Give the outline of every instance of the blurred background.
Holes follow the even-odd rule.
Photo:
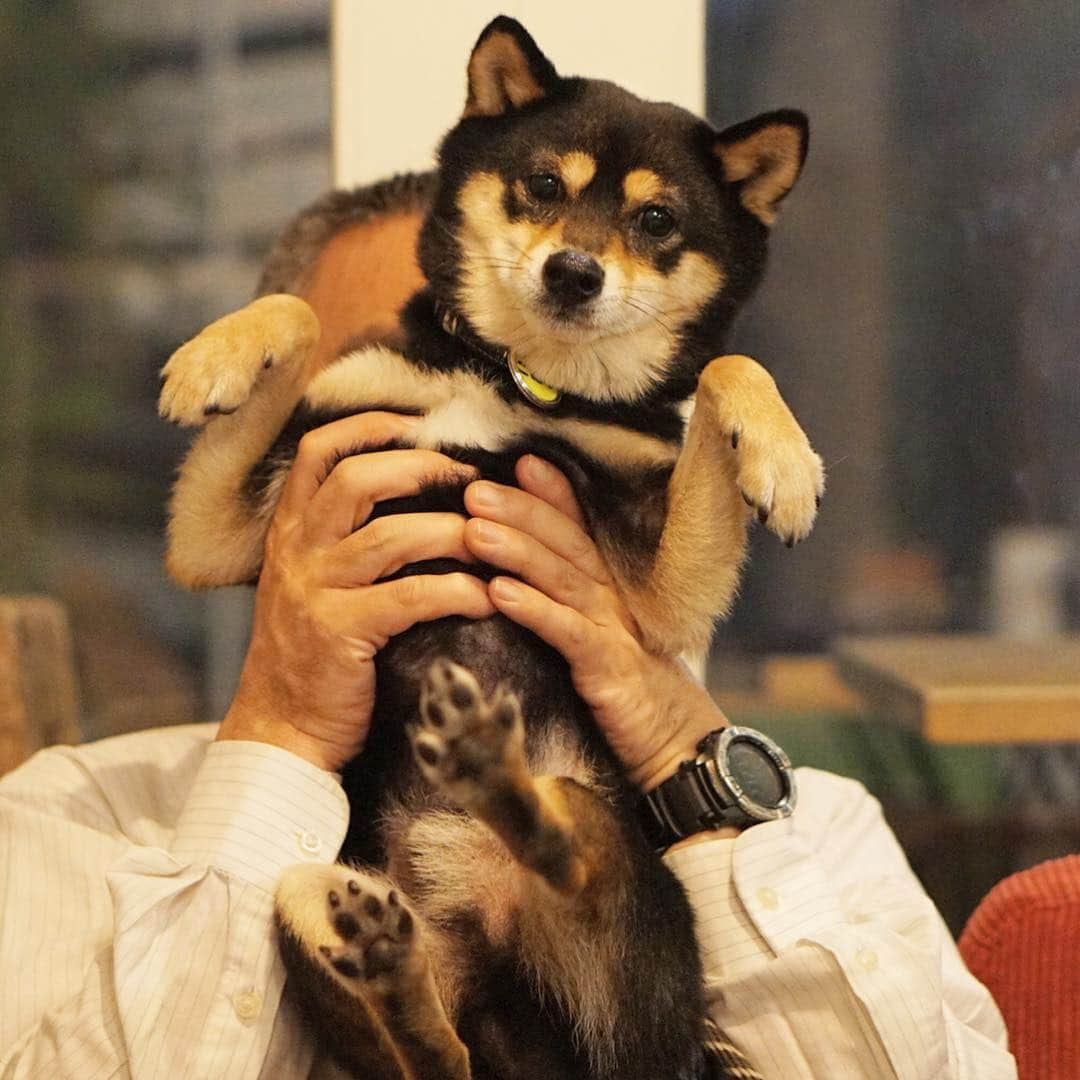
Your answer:
[[[686,4],[686,17],[702,19],[708,116],[719,127],[781,105],[804,108],[813,124],[808,166],[775,231],[772,269],[732,345],[765,361],[829,467],[829,491],[814,536],[792,552],[755,529],[749,572],[735,616],[719,629],[709,680],[728,714],[774,733],[795,759],[860,777],[882,801],[918,871],[955,929],[993,881],[1013,869],[1080,846],[1080,713],[1057,712],[1052,741],[1013,741],[999,731],[943,740],[889,715],[870,678],[847,678],[860,643],[905,635],[936,653],[963,634],[986,634],[1061,665],[1080,632],[1080,99],[1080,6],[1060,0],[1026,6],[1006,2],[836,5],[715,0]],[[172,350],[208,322],[250,298],[267,244],[292,215],[331,185],[330,5],[307,0],[6,0],[0,21],[0,594],[46,593],[63,601],[73,630],[83,736],[221,716],[243,653],[249,597],[242,589],[195,597],[172,587],[161,571],[166,494],[188,438],[156,418],[157,372]]]

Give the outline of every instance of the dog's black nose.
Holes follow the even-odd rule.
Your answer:
[[[603,289],[604,271],[596,259],[584,253],[570,250],[563,250],[550,255],[543,266],[543,278],[546,289],[554,298],[568,305],[583,303],[598,294]]]

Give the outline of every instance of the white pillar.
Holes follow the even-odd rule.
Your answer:
[[[672,101],[702,116],[705,102],[705,0],[681,0],[659,7],[616,0],[443,0],[334,0],[332,14],[334,178],[338,186],[351,186],[400,172],[430,168],[439,138],[456,121],[465,103],[467,58],[482,28],[499,12],[519,18],[560,73],[610,79],[646,99]]]

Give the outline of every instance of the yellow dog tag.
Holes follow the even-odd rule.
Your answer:
[[[513,356],[509,355],[507,359],[509,370],[516,385],[524,397],[536,406],[543,408],[550,408],[556,405],[561,397],[561,392],[539,380],[521,366]]]

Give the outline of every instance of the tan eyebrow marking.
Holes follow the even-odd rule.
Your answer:
[[[623,189],[626,205],[639,205],[661,197],[666,192],[667,188],[661,177],[651,170],[643,168],[639,168],[628,173],[623,180]]]
[[[597,167],[597,162],[592,156],[580,151],[572,151],[558,158],[558,170],[564,185],[571,197],[575,197],[591,182],[595,175]]]

